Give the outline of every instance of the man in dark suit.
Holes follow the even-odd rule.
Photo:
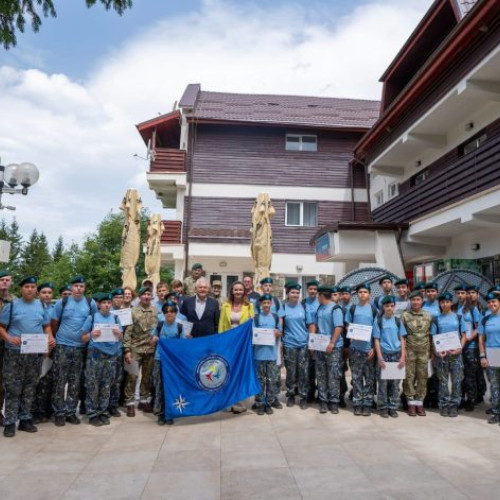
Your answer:
[[[214,334],[218,332],[218,327],[220,311],[218,302],[214,299],[208,296],[210,285],[209,280],[203,277],[196,280],[195,295],[190,297],[186,297],[183,302],[180,311],[186,317],[188,321],[193,323],[193,328],[191,333],[192,337],[199,337]]]

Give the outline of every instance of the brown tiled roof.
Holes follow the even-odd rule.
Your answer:
[[[328,128],[370,128],[379,116],[380,101],[318,97],[224,93],[218,92],[200,91],[192,115],[196,119],[263,123],[321,127]]]

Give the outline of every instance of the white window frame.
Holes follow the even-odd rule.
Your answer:
[[[285,137],[285,149],[286,151],[297,152],[317,152],[318,150],[318,146],[317,135],[315,134],[299,134],[287,133]],[[315,140],[316,149],[315,150],[303,149],[303,143],[302,138],[304,137],[313,137]],[[287,144],[288,146],[288,138],[290,137],[294,137],[299,138],[299,148],[298,150],[292,149],[288,149]]]
[[[388,200],[389,200],[398,196],[399,194],[399,183],[397,182],[392,182],[390,183],[389,183],[387,188]],[[392,194],[390,189],[394,187],[395,188],[395,192]]]
[[[285,220],[285,226],[290,227],[318,227],[318,203],[314,201],[295,201],[289,200],[291,201],[286,201]],[[316,226],[304,226],[304,203],[316,204]],[[288,224],[288,204],[299,204],[300,206],[299,220],[299,224]]]
[[[374,198],[375,206],[378,207],[384,204],[384,191],[381,189],[374,193]]]

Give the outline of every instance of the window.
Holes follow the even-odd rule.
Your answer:
[[[481,133],[462,145],[460,153],[460,156],[462,156],[472,152],[479,148],[487,139],[487,134],[485,133]]]
[[[388,199],[391,199],[395,197],[399,194],[399,183],[395,182],[388,184]]]
[[[317,226],[317,202],[286,202],[286,226],[302,226],[313,227]]]
[[[375,205],[376,207],[381,206],[384,202],[384,194],[382,190],[376,192],[374,196],[375,201]]]
[[[411,183],[412,187],[417,186],[421,184],[427,179],[429,175],[429,170],[425,169],[415,175],[411,178]]]
[[[286,136],[286,151],[308,151],[317,152],[317,135],[288,134]]]

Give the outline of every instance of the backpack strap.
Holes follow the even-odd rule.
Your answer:
[[[64,311],[65,308],[68,302],[68,296],[66,296],[62,298],[62,302],[61,311],[58,321],[61,322]]]
[[[10,305],[8,323],[6,327],[6,329],[7,333],[12,323],[13,313],[14,301],[11,302],[7,304]]]
[[[275,306],[277,311],[279,311],[281,305],[278,299],[276,298],[278,297],[273,296],[273,302]]]
[[[483,317],[481,320],[481,325],[482,323],[483,329],[486,325],[486,324],[490,318],[491,317],[491,313],[490,315],[484,316]]]
[[[277,329],[279,325],[279,316],[277,314],[273,313],[272,314],[275,321],[275,328]]]
[[[158,335],[160,335],[160,333],[163,327],[164,321],[160,320],[161,321],[158,321],[157,325],[156,329],[157,328]]]
[[[177,328],[178,336],[180,339],[183,329],[182,325],[181,323],[177,323]]]
[[[258,313],[256,314],[255,314],[254,318],[254,322],[258,329],[260,326],[260,314]]]

